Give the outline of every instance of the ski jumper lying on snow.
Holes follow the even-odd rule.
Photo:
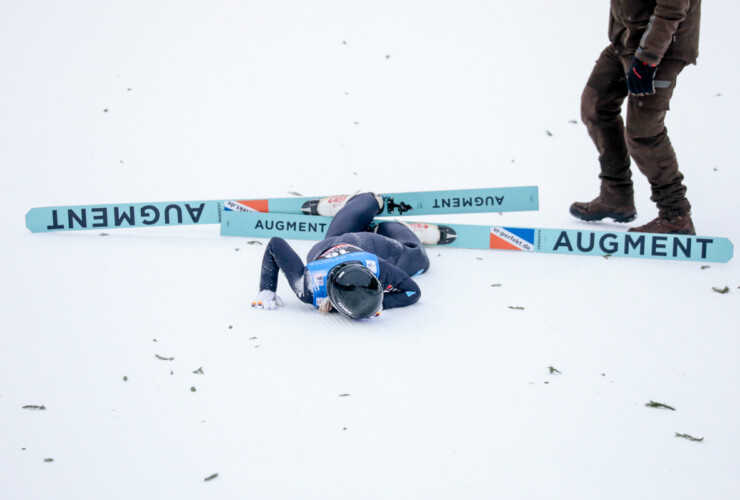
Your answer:
[[[411,226],[402,222],[384,221],[371,226],[373,219],[383,209],[383,198],[372,193],[363,193],[349,198],[330,223],[324,240],[314,245],[307,255],[308,264],[304,266],[302,260],[283,238],[273,237],[267,245],[262,264],[259,295],[251,306],[262,309],[273,309],[284,304],[276,294],[279,270],[282,270],[294,292],[301,301],[318,306],[320,311],[327,312],[333,308],[345,316],[355,319],[367,318],[379,314],[381,310],[412,305],[418,301],[421,294],[419,286],[411,277],[425,272],[429,267],[429,261],[422,243],[437,243],[440,237],[438,229],[433,226],[419,225]]]

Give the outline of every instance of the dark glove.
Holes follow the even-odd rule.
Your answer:
[[[648,64],[633,57],[631,60],[630,68],[626,75],[628,89],[631,94],[639,96],[655,94],[654,77],[658,66]]]

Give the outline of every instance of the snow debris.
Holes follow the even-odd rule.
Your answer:
[[[676,432],[678,433],[675,433],[675,437],[679,438],[683,438],[694,442],[703,442],[704,438],[705,437],[697,438],[692,436],[688,434],[684,434],[680,433]]]
[[[23,409],[32,410],[36,410],[41,411],[46,410],[46,407],[43,405],[26,405],[21,408]]]
[[[651,400],[651,401],[645,404],[645,406],[653,408],[661,408],[668,409],[675,412],[675,408],[665,404],[657,402]]]

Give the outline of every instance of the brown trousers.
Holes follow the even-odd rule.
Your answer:
[[[631,156],[640,170],[648,179],[652,190],[651,200],[656,203],[662,215],[690,212],[691,207],[685,195],[686,191],[673,147],[668,136],[664,121],[678,76],[685,66],[686,62],[675,60],[663,60],[658,67],[655,77],[656,94],[639,97],[628,94],[625,76],[629,63],[628,59],[619,57],[610,45],[600,55],[583,92],[581,102],[581,117],[599,153],[601,188],[601,197],[605,202],[621,205],[633,203],[633,185],[631,177],[630,160]],[[622,106],[627,97],[626,127],[621,115]]]

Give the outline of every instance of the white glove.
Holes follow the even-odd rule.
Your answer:
[[[283,302],[281,298],[277,296],[275,292],[268,290],[261,290],[256,299],[252,302],[251,306],[259,309],[272,310],[283,306]]]

